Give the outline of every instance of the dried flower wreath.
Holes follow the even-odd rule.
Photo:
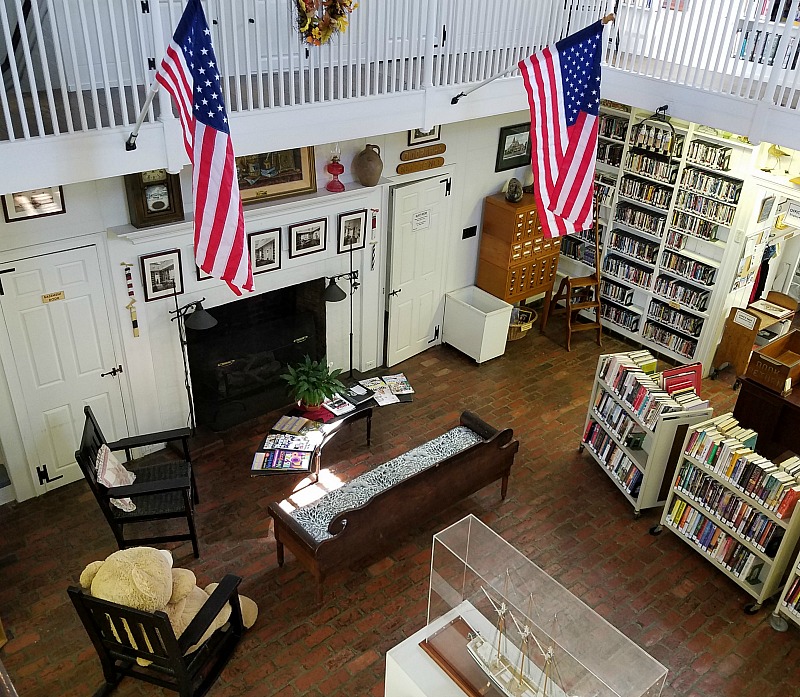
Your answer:
[[[346,31],[349,23],[349,15],[358,7],[358,3],[353,0],[296,0],[297,12],[297,24],[299,33],[304,37],[307,43],[318,46],[327,43],[335,33]]]

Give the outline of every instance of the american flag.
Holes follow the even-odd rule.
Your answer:
[[[597,22],[518,63],[528,96],[531,114],[532,167],[537,208],[545,236],[553,237],[590,228],[593,223],[592,198],[597,139],[601,73],[600,65],[603,23]]]
[[[226,282],[235,294],[241,295],[242,290],[253,290],[253,279],[245,239],[243,213],[227,116],[209,27],[199,0],[189,0],[155,78],[172,96],[178,108],[187,153],[193,165],[194,245],[196,263],[203,271]]]

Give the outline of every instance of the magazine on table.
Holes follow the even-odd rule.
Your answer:
[[[354,384],[346,389],[341,395],[344,398],[355,406],[357,406],[375,397],[372,391],[359,384]]]
[[[262,446],[262,450],[281,449],[309,452],[313,451],[321,438],[314,438],[309,435],[297,435],[283,433],[279,434],[268,434]]]
[[[373,391],[375,400],[379,406],[395,403],[400,401],[397,396],[393,393],[388,385],[380,377],[374,377],[361,380],[359,382],[362,386]]]
[[[251,474],[265,474],[287,472],[309,472],[312,464],[312,452],[293,451],[282,449],[272,449],[265,451],[259,451],[255,453],[251,469]]]
[[[354,405],[339,394],[335,394],[333,397],[325,399],[322,404],[323,407],[332,413],[337,416],[343,415],[355,409]]]
[[[414,391],[405,375],[402,373],[398,373],[398,374],[382,376],[382,379],[390,389],[392,393],[397,395],[404,394],[413,394]]]

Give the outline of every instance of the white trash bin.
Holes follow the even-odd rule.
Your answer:
[[[445,294],[443,330],[443,342],[456,348],[480,363],[502,355],[505,350],[512,309],[512,305],[474,286],[468,286]]]

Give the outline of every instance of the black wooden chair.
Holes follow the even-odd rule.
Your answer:
[[[181,636],[176,638],[167,615],[161,611],[149,613],[90,596],[82,588],[70,587],[68,593],[100,659],[106,683],[95,692],[94,697],[109,695],[125,676],[143,680],[177,692],[182,697],[200,697],[205,694],[220,674],[243,634],[243,627],[238,588],[242,578],[232,575],[226,575]],[[228,623],[214,632],[199,648],[186,656],[186,650],[196,644],[213,621],[226,602],[230,602],[232,610]],[[140,665],[136,659],[146,659],[150,665]]]
[[[74,455],[114,534],[120,548],[176,541],[191,540],[195,557],[200,557],[194,521],[194,505],[199,499],[187,443],[191,432],[188,428],[125,438],[111,443],[106,441],[89,406],[85,406],[84,430],[79,448]],[[97,453],[104,443],[113,451],[124,450],[128,458],[125,467],[136,474],[136,481],[131,485],[107,488],[98,482],[96,468]],[[131,459],[131,448],[165,443],[174,441],[182,441],[184,460],[143,464]],[[189,531],[183,533],[132,537],[126,536],[126,525],[178,518],[185,519]],[[128,513],[109,503],[112,498],[131,498],[137,509]]]

